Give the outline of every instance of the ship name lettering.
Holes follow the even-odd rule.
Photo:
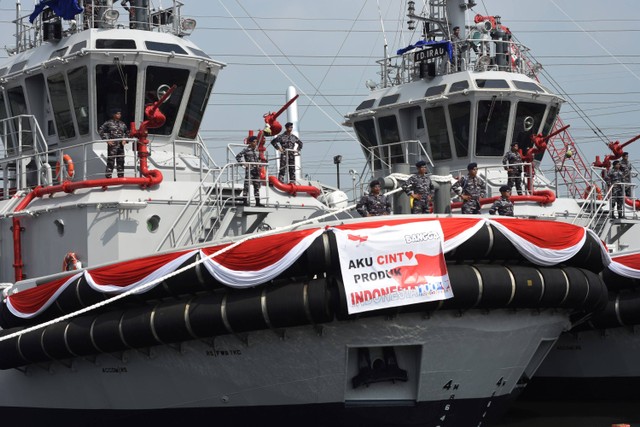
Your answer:
[[[128,372],[126,367],[106,367],[102,368],[102,373],[126,373]]]
[[[207,356],[219,357],[226,356],[238,356],[242,354],[240,350],[207,350],[206,353]]]

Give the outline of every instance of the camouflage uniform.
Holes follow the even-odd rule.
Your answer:
[[[452,186],[452,190],[456,192],[456,194],[461,195],[465,194],[472,197],[468,200],[463,202],[462,209],[462,214],[480,214],[481,207],[479,202],[480,198],[484,198],[486,194],[484,181],[478,176],[471,178],[468,176],[462,178],[462,179]]]
[[[99,133],[100,137],[113,143],[108,145],[107,161],[105,174],[106,178],[111,178],[114,167],[114,161],[116,165],[118,177],[124,177],[124,166],[125,162],[124,141],[121,140],[128,137],[129,133],[128,129],[124,122],[117,120],[110,119],[103,123],[99,129]]]
[[[369,216],[377,216],[381,215],[390,214],[391,210],[391,204],[387,196],[380,194],[376,195],[372,194],[365,194],[356,205],[356,209],[359,214],[364,217]]]
[[[617,205],[618,216],[619,218],[624,217],[623,211],[624,193],[622,187],[619,185],[614,185],[617,183],[624,183],[624,174],[621,169],[617,170],[613,168],[607,173],[607,181],[610,187],[612,187],[611,194],[611,217],[614,217],[614,211]]]
[[[259,204],[259,191],[261,187],[259,166],[255,164],[245,166],[245,179],[243,189],[243,196],[248,196],[250,182],[253,186],[255,199],[257,204]],[[236,155],[236,161],[239,162],[256,163],[261,162],[256,148],[246,147]]]
[[[490,208],[489,211],[490,214],[493,215],[497,212],[500,216],[514,216],[514,206],[512,201],[505,197],[501,197],[501,198],[495,201]]]
[[[297,142],[298,146],[297,152],[300,152],[303,145],[302,141],[292,133],[288,134],[284,133],[272,139],[271,144],[277,149],[281,148],[285,151],[280,154],[280,166],[278,178],[282,183],[284,181],[285,174],[288,163],[289,177],[289,182],[295,182],[295,152],[286,150],[295,150]]]
[[[622,158],[620,161],[620,170],[623,174],[623,182],[626,183],[631,183],[631,166],[629,160],[627,159]],[[625,194],[627,197],[631,197],[631,186],[625,186]]]
[[[415,174],[408,179],[403,186],[403,189],[407,195],[417,194],[421,196],[420,200],[414,199],[413,201],[412,214],[429,213],[429,200],[434,196],[434,186],[429,176],[425,175]]]
[[[507,185],[511,188],[515,187],[518,195],[522,195],[522,165],[514,166],[509,166],[513,164],[518,164],[522,163],[522,158],[518,152],[508,151],[503,157],[502,164],[506,166],[508,178]]]

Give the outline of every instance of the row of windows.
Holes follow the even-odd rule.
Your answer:
[[[115,49],[138,49],[136,41],[131,39],[96,39],[96,49],[114,50]],[[152,41],[144,41],[144,47],[149,51],[180,54],[185,55],[189,54],[184,48],[176,44]],[[59,58],[76,53],[87,46],[87,41],[84,40],[70,47],[66,47],[56,50],[50,55],[49,59]],[[7,67],[0,69],[0,76],[13,73],[21,70],[26,66],[28,61],[25,60],[14,63],[10,68]],[[210,58],[204,51],[194,48],[188,48],[194,55],[207,58]]]
[[[495,97],[490,100],[479,101],[476,106],[475,149],[475,156],[503,156],[507,142],[517,141],[522,149],[526,150],[531,144],[530,136],[539,132],[545,135],[550,133],[560,109],[556,106],[551,106],[545,120],[546,104],[519,102],[514,113],[514,125],[512,137],[508,139],[508,127],[512,103],[508,101],[499,100]],[[467,101],[446,106],[429,107],[424,109],[428,139],[428,143],[421,141],[434,161],[451,159],[454,153],[457,158],[464,158],[469,156],[471,116],[471,102]],[[374,119],[362,120],[354,123],[356,134],[363,145],[368,149],[400,141],[400,133],[397,119],[395,115],[377,118],[380,132],[380,143],[378,143]],[[391,149],[391,159],[386,159],[388,164],[409,161],[402,158],[402,150],[399,145]],[[418,129],[423,128],[422,116],[418,116],[416,123],[411,125]],[[374,166],[379,169],[382,163],[377,159]]]
[[[509,83],[505,80],[501,79],[476,79],[475,84],[478,89],[510,89]],[[545,89],[541,86],[533,82],[517,81],[510,81],[516,89],[521,90],[535,92],[546,93]],[[443,95],[448,85],[444,85],[430,86],[425,92],[424,97],[426,98]],[[469,83],[466,79],[451,84],[447,93],[453,93],[462,91],[469,88]],[[400,94],[398,93],[382,97],[378,103],[378,107],[393,104],[398,102],[400,98]],[[356,111],[372,108],[374,107],[376,99],[369,99],[364,101],[356,107]]]

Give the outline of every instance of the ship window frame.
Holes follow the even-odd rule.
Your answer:
[[[440,85],[429,87],[425,92],[424,97],[426,98],[430,97],[439,96],[445,93],[446,85],[445,83],[444,85]]]
[[[470,136],[471,122],[471,101],[463,101],[460,102],[449,104],[448,109],[448,114],[452,129],[453,143],[457,159],[458,158],[465,158],[469,157]],[[457,108],[464,105],[466,103],[466,111],[462,114],[454,114],[462,111],[452,111],[452,108]],[[466,132],[463,130],[466,124]]]
[[[130,49],[137,49],[137,45],[135,40],[131,39],[97,39],[95,43],[95,48],[103,50],[112,50],[123,49],[121,50]]]
[[[70,70],[67,73],[67,77],[69,81],[69,86],[74,113],[78,128],[79,135],[87,135],[90,130],[89,113],[90,109],[89,104],[89,90],[88,75],[89,71],[87,66],[81,66]],[[73,73],[84,70],[84,75],[77,76]],[[85,96],[81,99],[79,95],[84,92],[79,89],[84,89]],[[76,85],[82,85],[81,87]]]
[[[184,99],[185,91],[190,75],[190,71],[185,69],[168,67],[157,64],[149,65],[145,68],[144,82],[145,104],[146,105],[157,100],[157,88],[162,84],[166,84],[171,87],[176,82],[177,87],[166,101],[162,105],[160,109],[166,118],[165,123],[159,127],[149,129],[149,134],[158,135],[171,135],[175,127],[177,120],[180,106]],[[160,73],[167,75],[170,73],[172,80],[160,77]],[[182,81],[177,84],[177,78],[182,78]],[[152,83],[150,80],[150,74],[154,79]]]
[[[60,58],[61,58],[66,55],[65,54],[68,49],[68,47],[67,46],[63,47],[63,48],[55,50],[49,57],[49,59]]]
[[[187,47],[189,51],[191,51],[194,55],[211,59],[211,57],[201,50],[193,47]]]
[[[22,70],[26,65],[27,64],[27,60],[25,60],[17,62],[11,66],[9,70],[9,74]]]
[[[426,123],[429,146],[429,154],[432,160],[447,160],[452,158],[451,142],[448,129],[446,118],[447,113],[442,105],[426,107],[424,110],[424,115],[426,119]]]
[[[512,101],[504,99],[498,100],[495,95],[492,99],[482,99],[477,102],[476,107],[476,124],[475,147],[475,155],[479,157],[488,157],[503,156],[507,140]],[[484,115],[482,118],[483,122],[481,124],[481,114],[486,114],[490,120],[484,120]],[[481,131],[486,134],[481,136]],[[482,129],[487,128],[486,132]],[[490,112],[491,116],[488,116]]]
[[[53,115],[58,137],[61,141],[68,139],[75,138],[76,134],[73,115],[71,105],[69,98],[69,85],[67,81],[65,73],[59,72],[47,76],[46,81],[50,104],[53,111]],[[59,96],[52,91],[60,92]],[[54,81],[54,78],[59,78],[59,81]]]
[[[376,99],[375,98],[371,98],[363,101],[356,107],[356,111],[372,108],[375,104]]]
[[[381,98],[379,103],[379,107],[392,104],[397,103],[400,97],[400,93],[395,93],[397,94],[388,95]]]
[[[178,44],[172,43],[158,42],[149,40],[145,40],[144,43],[147,50],[167,53],[171,53],[185,55],[190,54],[180,46]]]
[[[179,130],[178,136],[182,138],[195,139],[199,131],[204,114],[206,110],[211,93],[217,79],[216,75],[212,73],[198,72],[194,79]],[[191,108],[191,106],[195,106],[200,103],[200,109]],[[211,81],[206,81],[211,78]],[[191,128],[188,127],[193,124]]]
[[[401,163],[405,163],[404,155],[401,144],[396,144],[401,141],[400,134],[400,127],[398,123],[398,117],[394,114],[377,117],[377,123],[380,134],[380,147],[382,150],[382,157],[388,165]]]
[[[469,83],[466,79],[461,81],[455,82],[450,85],[449,89],[449,93],[460,92],[466,90],[464,89],[469,89]]]
[[[497,89],[509,89],[510,87],[507,81],[503,79],[475,79],[475,83],[478,89],[488,90]]]
[[[73,45],[70,50],[69,53],[69,55],[76,53],[80,51],[87,46],[87,41],[85,40],[82,41]]]
[[[373,156],[373,164],[374,170],[381,170],[381,159],[377,150],[379,144],[375,126],[375,122],[373,118],[368,118],[366,119],[355,121],[353,125],[356,136],[364,148],[365,155],[367,162],[371,162],[371,156]]]
[[[520,90],[534,92],[540,92],[544,93],[545,91],[542,87],[537,84],[533,82],[529,82],[516,80],[513,80],[512,82],[515,88]]]

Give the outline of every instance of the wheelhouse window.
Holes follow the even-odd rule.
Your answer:
[[[476,85],[481,89],[504,89],[509,88],[507,81],[503,80],[481,79],[476,79]]]
[[[428,88],[425,93],[424,97],[429,97],[441,95],[445,92],[446,85],[439,85],[437,86],[433,86]]]
[[[97,115],[99,123],[96,125],[100,126],[105,121],[111,118],[109,113],[111,109],[117,108],[121,110],[123,123],[130,124],[135,118],[135,108],[137,81],[137,66],[131,65],[124,65],[118,62],[111,64],[96,65],[96,71]]]
[[[62,72],[54,75],[47,77],[47,84],[49,92],[49,99],[51,100],[58,137],[62,140],[72,138],[76,136],[68,95],[68,89],[66,81]]]
[[[10,114],[14,118],[9,125],[13,127],[10,140],[11,138],[16,154],[18,153],[18,145],[21,144],[23,150],[27,150],[33,148],[33,138],[31,130],[31,125],[29,121],[17,116],[28,115],[28,112],[26,102],[22,86],[7,89],[7,94],[9,102]],[[18,134],[19,129],[22,129],[22,133]]]
[[[365,154],[369,163],[371,160],[371,156],[373,156],[374,166],[375,170],[381,170],[381,161],[378,153],[377,152],[378,141],[376,135],[374,120],[372,119],[368,119],[366,120],[358,121],[354,123],[354,128],[358,139],[365,149],[366,149]]]
[[[134,40],[126,39],[96,39],[96,49],[136,49],[136,44]]]
[[[369,99],[364,101],[356,107],[356,111],[373,107],[375,103],[375,99]]]
[[[75,115],[78,126],[79,135],[85,135],[89,133],[89,113],[88,78],[87,67],[80,67],[70,71],[68,74],[69,83]]]
[[[383,159],[388,164],[405,163],[401,144],[393,144],[400,141],[400,137],[398,124],[396,116],[392,115],[378,118],[378,125],[381,136],[381,148],[383,151]]]
[[[492,100],[478,101],[478,107],[476,137],[476,156],[502,156],[505,148],[509,118],[510,106],[510,102],[499,100],[495,95]]]
[[[467,157],[469,153],[469,139],[470,131],[471,109],[471,104],[469,101],[448,105],[449,113],[452,129],[453,140],[455,149],[456,155],[459,158]]]
[[[529,91],[536,92],[544,93],[546,91],[544,89],[535,83],[531,82],[526,82],[513,80],[515,81],[512,82],[517,89]]]
[[[548,135],[552,130],[559,112],[559,106],[558,106],[553,105],[549,107],[549,111],[545,121],[544,126],[542,132],[543,135]]]
[[[430,155],[433,160],[451,159],[451,148],[445,115],[444,107],[438,106],[439,107],[425,108],[425,114],[429,139]]]
[[[2,157],[11,156],[15,154],[15,148],[13,145],[13,140],[10,136],[10,125],[7,120],[8,116],[5,104],[5,99],[4,94],[0,91],[0,143],[2,143]]]
[[[208,73],[199,72],[196,76],[186,108],[184,117],[182,121],[179,133],[179,137],[193,139],[196,137],[205,111],[207,106],[210,94],[216,79],[215,75]]]
[[[147,68],[145,86],[145,105],[158,100],[159,89],[164,88],[168,89],[176,84],[176,88],[169,97],[160,107],[161,112],[165,115],[166,119],[164,126],[148,130],[150,134],[163,135],[168,135],[172,133],[180,104],[184,95],[185,88],[189,74],[188,70],[151,66]]]
[[[462,91],[469,88],[469,84],[468,81],[464,80],[462,81],[454,82],[451,86],[449,90],[449,93],[457,92]]]
[[[170,43],[164,43],[152,41],[145,41],[145,45],[149,51],[157,51],[169,53],[172,52],[179,54],[187,55],[188,53],[180,46],[176,44]]]
[[[540,128],[546,107],[546,105],[526,102],[520,102],[517,104],[514,128],[513,141],[517,141],[519,146],[523,151],[527,149],[531,146],[531,135],[537,134]]]

